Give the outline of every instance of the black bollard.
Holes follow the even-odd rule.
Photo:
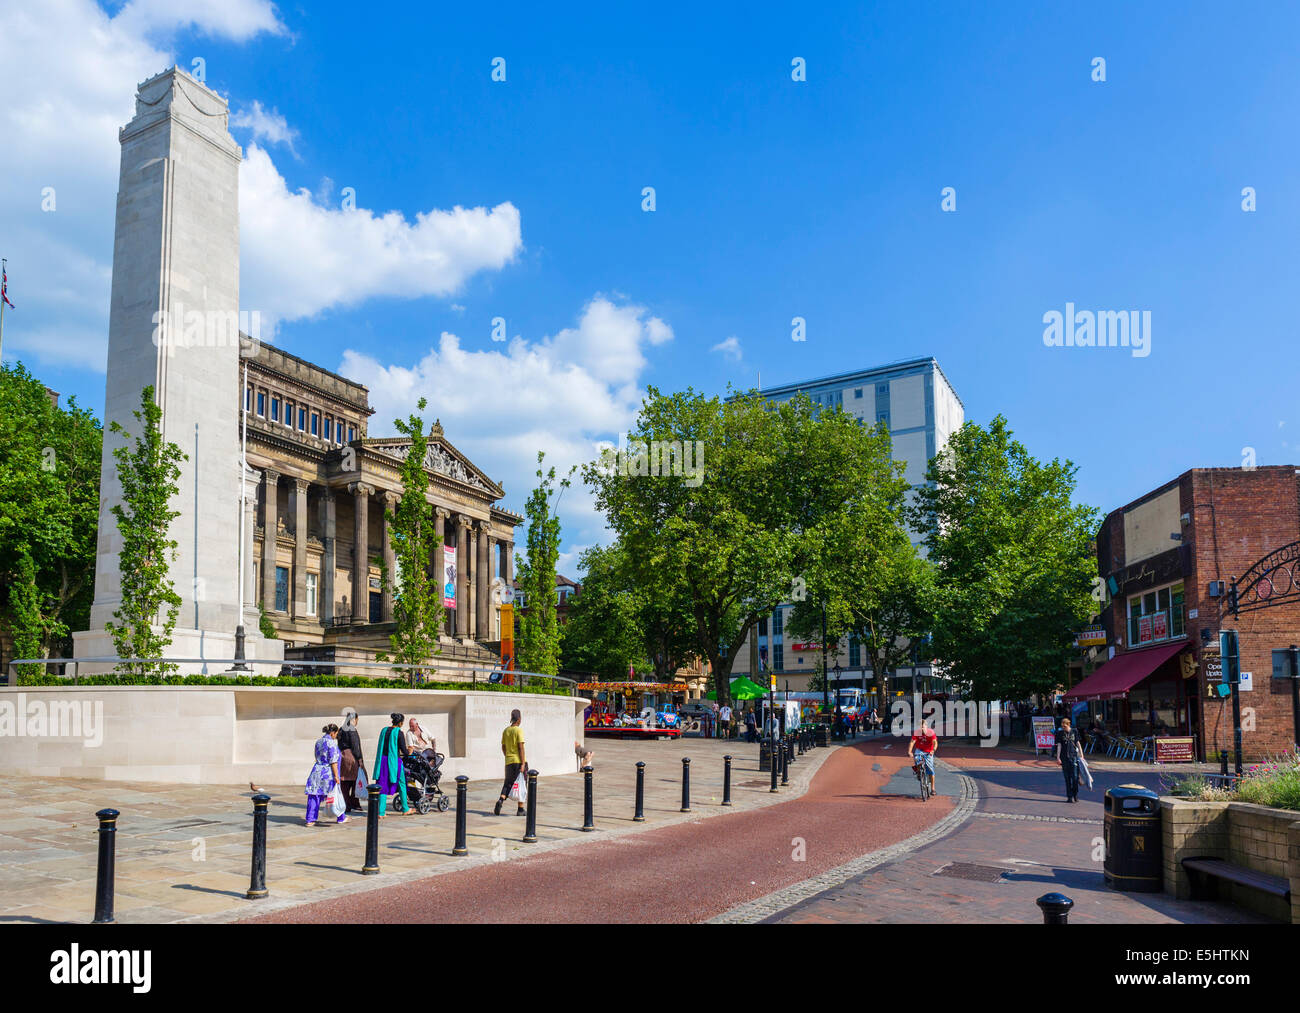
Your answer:
[[[374,875],[379,873],[378,858],[378,836],[380,789],[378,782],[373,782],[367,785],[368,800],[367,813],[367,823],[365,853],[365,860],[362,871],[362,875]]]
[[[252,851],[250,885],[246,895],[246,899],[261,899],[269,895],[266,886],[266,837],[268,806],[271,796],[264,794],[257,794],[252,797],[254,806]]]
[[[595,831],[593,801],[593,768],[588,765],[583,767],[584,779],[584,823],[580,830],[586,832]]]
[[[527,777],[528,796],[525,835],[523,839],[523,843],[536,843],[538,839],[536,829],[537,798],[536,793],[537,770],[530,768]]]
[[[637,769],[636,780],[634,822],[645,822],[643,810],[644,796],[644,773],[646,764],[642,761],[638,761],[636,765]]]
[[[468,855],[466,836],[467,826],[467,806],[468,776],[462,774],[456,777],[457,805],[455,827],[455,839],[452,856],[464,856]]]
[[[723,789],[724,793],[721,805],[726,806],[731,806],[731,778],[732,756],[727,754],[724,758],[724,785]]]
[[[690,758],[685,756],[682,760],[682,799],[680,812],[687,813],[691,812],[690,797]]]
[[[774,793],[778,791],[778,781],[780,761],[779,762],[778,750],[775,738],[769,738],[771,744],[770,749],[771,758],[770,769],[770,792]]]
[[[115,855],[116,821],[120,814],[116,809],[106,808],[95,813],[99,821],[98,859],[94,923],[114,923]]]
[[[1226,786],[1228,773],[1228,754],[1226,750],[1220,750],[1220,757],[1221,775],[1224,779],[1223,785]]]
[[[1068,916],[1074,902],[1069,898],[1058,892],[1052,892],[1037,899],[1036,904],[1043,911],[1043,924],[1068,924]]]
[[[783,741],[781,745],[781,785],[786,787],[789,783],[788,771],[789,757],[789,746],[788,742]]]
[[[785,742],[786,744],[787,762],[793,763],[796,762],[795,738],[793,733],[787,735]]]

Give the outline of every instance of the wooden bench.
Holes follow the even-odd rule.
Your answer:
[[[1202,876],[1208,880],[1224,880],[1261,891],[1286,900],[1290,898],[1291,893],[1289,879],[1268,874],[1233,864],[1218,858],[1204,857],[1200,858],[1186,858],[1182,860],[1183,867],[1188,872],[1194,898],[1198,899],[1197,878]]]

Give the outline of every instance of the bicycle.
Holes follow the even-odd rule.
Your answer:
[[[929,774],[924,764],[918,757],[914,762],[913,769],[920,785],[921,793],[921,800],[926,802],[932,793]]]

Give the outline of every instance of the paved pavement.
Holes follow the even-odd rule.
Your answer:
[[[788,890],[799,890],[811,879],[904,840],[929,833],[954,812],[954,799],[940,796],[923,803],[918,799],[914,777],[908,795],[886,790],[908,759],[897,743],[859,743],[813,753],[825,758],[805,795],[761,810],[741,811],[652,829],[640,834],[593,840],[579,849],[537,854],[525,849],[452,876],[439,876],[287,910],[256,920],[280,922],[588,923],[701,921]]]
[[[757,745],[691,738],[647,743],[593,740],[596,834],[581,833],[583,780],[575,771],[539,777],[539,844],[523,845],[524,819],[513,817],[514,803],[507,803],[507,816],[494,817],[491,811],[500,783],[471,783],[467,835],[470,857],[453,857],[455,800],[446,813],[390,817],[380,824],[380,875],[362,877],[366,819],[356,815],[341,827],[327,820],[310,829],[303,826],[304,800],[302,785],[258,785],[272,797],[268,822],[267,883],[271,897],[253,903],[243,898],[249,884],[252,817],[249,786],[184,786],[6,777],[0,787],[0,922],[88,922],[93,917],[97,842],[95,811],[108,806],[120,810],[116,866],[116,917],[119,922],[227,921],[304,902],[469,868],[498,858],[572,847],[729,812],[742,812],[777,804],[801,792],[834,750],[814,749],[790,766],[790,785],[771,795],[768,775],[757,770]],[[646,761],[645,823],[632,822],[636,760]],[[692,814],[681,814],[681,757],[691,756]],[[733,754],[732,809],[721,808],[723,760],[724,753]]]
[[[766,919],[799,924],[878,922],[1042,923],[1035,898],[1057,890],[1074,900],[1071,923],[1248,923],[1262,920],[1250,913],[1215,902],[1180,902],[1162,894],[1118,893],[1104,884],[1101,847],[1104,791],[1116,785],[1134,783],[1157,789],[1160,775],[1148,765],[1091,763],[1095,789],[1081,791],[1079,804],[1066,804],[1060,767],[1048,758],[1037,759],[1014,751],[973,748],[940,748],[950,770],[939,777],[941,790],[963,774],[975,783],[980,797],[969,819],[951,835],[903,853]]]

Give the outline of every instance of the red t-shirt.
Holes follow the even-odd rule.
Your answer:
[[[911,741],[916,751],[928,753],[932,753],[935,749],[937,745],[937,735],[935,731],[927,728],[923,732],[919,732],[913,735]]]

